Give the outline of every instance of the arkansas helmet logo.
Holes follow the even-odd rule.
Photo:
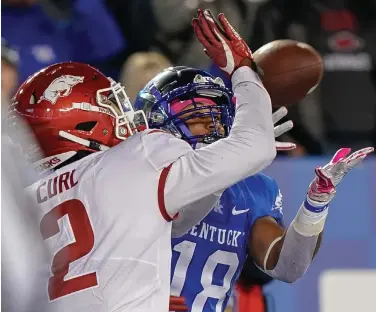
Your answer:
[[[329,38],[328,43],[329,46],[332,51],[343,52],[351,52],[356,50],[360,50],[364,45],[363,40],[351,32],[349,31],[342,31],[333,35]]]
[[[64,75],[57,78],[53,81],[51,83],[48,87],[43,93],[42,97],[38,100],[38,103],[42,101],[42,100],[46,100],[50,102],[51,104],[55,104],[58,98],[68,96],[71,92],[73,87],[79,83],[81,83],[85,80],[83,76]]]

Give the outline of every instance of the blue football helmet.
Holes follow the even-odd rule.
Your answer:
[[[198,142],[209,144],[223,138],[228,136],[235,116],[235,106],[233,102],[233,94],[232,90],[228,89],[221,78],[216,78],[205,71],[183,66],[178,66],[169,68],[160,73],[150,81],[138,95],[135,102],[135,108],[144,111],[150,127],[160,129],[167,131],[191,144],[194,149]],[[187,126],[186,121],[193,118],[207,117],[211,117],[213,125],[212,130],[209,134],[199,135],[193,135]]]

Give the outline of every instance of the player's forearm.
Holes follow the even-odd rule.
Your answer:
[[[276,266],[278,262],[282,248],[284,243],[286,231],[279,242],[274,245],[269,254],[265,266],[267,270],[273,270]],[[317,236],[317,241],[313,252],[312,259],[314,258],[318,251],[320,247],[322,239],[322,235],[323,231]],[[262,258],[261,254],[259,259],[265,259],[266,254],[269,247],[265,249],[265,251]],[[301,246],[296,246],[297,251],[301,250]]]
[[[235,71],[232,77],[233,90],[236,101],[236,113],[234,122],[229,137],[222,142],[228,145],[229,150],[233,153],[242,152],[249,157],[241,157],[240,160],[248,161],[250,166],[244,178],[260,171],[258,167],[265,167],[269,165],[276,155],[275,141],[274,136],[274,127],[272,119],[272,110],[270,97],[257,74],[247,66],[244,66]]]
[[[270,244],[265,256],[263,264],[263,268],[266,273],[275,278],[290,283],[294,282],[305,274],[319,248],[321,243],[325,220],[327,215],[327,210],[323,213],[312,213],[305,207],[307,200],[302,205],[297,214],[285,233],[279,237],[277,236]]]
[[[271,242],[264,259],[263,268],[265,272],[274,278],[288,282],[293,282],[302,277],[310,265],[314,256],[320,246],[323,231],[328,212],[329,204],[336,194],[336,188],[346,174],[371,153],[375,150],[371,147],[367,147],[350,154],[351,150],[347,148],[343,148],[338,150],[328,164],[316,167],[315,172],[316,176],[309,186],[306,198],[302,204],[296,216],[285,233]]]
[[[166,206],[171,214],[178,212],[180,208],[216,192],[224,189],[249,176],[261,171],[270,164],[276,154],[270,98],[256,74],[249,67],[242,67],[235,72],[232,79],[237,103],[237,110],[233,127],[229,136],[210,145],[182,156],[172,166],[167,180],[165,192]]]

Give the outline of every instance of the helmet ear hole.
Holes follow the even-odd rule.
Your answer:
[[[96,126],[97,122],[98,121],[90,121],[88,122],[83,122],[76,125],[75,130],[77,130],[89,132]]]
[[[35,91],[34,91],[31,96],[29,102],[29,104],[33,105],[37,103],[35,93]]]

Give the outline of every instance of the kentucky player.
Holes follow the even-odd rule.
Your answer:
[[[190,311],[223,311],[231,294],[231,290],[239,275],[247,256],[247,246],[251,227],[257,219],[268,216],[279,222],[282,218],[282,196],[275,181],[263,174],[256,174],[226,189],[215,207],[200,223],[193,227],[183,236],[172,240],[173,253],[172,258],[172,269],[171,296],[184,296],[186,304],[190,307]],[[215,95],[214,90],[200,90],[200,95],[194,91],[195,85],[205,81],[222,85],[222,80],[214,77],[203,71],[187,67],[180,66],[167,69],[152,80],[139,95],[136,101],[136,109],[143,108],[150,118],[149,123],[152,127],[173,131],[184,139],[197,149],[218,139],[225,135],[223,128],[219,127],[218,133],[211,132],[213,122],[209,106],[220,105],[222,98]],[[151,112],[147,107],[153,107],[150,89],[157,89],[164,99],[169,99],[171,110],[170,121],[160,128],[158,124],[161,120],[165,121],[158,110]],[[275,127],[275,137],[280,135],[292,128],[292,122],[289,121]],[[273,123],[277,122],[288,113],[286,108],[282,108],[273,114]],[[276,142],[276,150],[284,150],[296,148],[293,143]],[[199,118],[191,118],[202,105]],[[178,219],[172,224],[181,230]],[[195,106],[196,110],[192,111]]]
[[[315,170],[316,177],[309,186],[308,193],[294,220],[286,230],[278,224],[282,217],[282,195],[275,181],[262,174],[257,174],[234,185],[224,191],[217,205],[201,222],[194,226],[183,236],[172,241],[173,256],[172,261],[171,295],[185,297],[187,308],[180,299],[172,296],[169,309],[173,311],[188,309],[195,312],[224,311],[232,288],[238,276],[249,252],[258,266],[271,277],[290,283],[294,282],[306,272],[320,245],[322,233],[328,211],[328,205],[335,195],[336,187],[346,173],[373,151],[373,148],[366,148],[349,155],[350,149],[343,148],[339,150],[328,164]],[[213,127],[213,122],[223,118],[216,108],[221,105],[221,95],[209,90],[197,92],[196,87],[198,83],[206,82],[222,85],[222,81],[202,71],[184,67],[175,67],[166,70],[155,77],[141,92],[136,101],[136,106],[144,110],[151,127],[166,130],[185,140],[197,149],[213,142],[227,134],[222,127]],[[241,39],[228,23],[223,14],[219,14],[220,26],[214,19],[209,11],[198,10],[198,18],[193,20],[193,26],[198,38],[205,48],[208,55],[226,72],[231,74],[231,66],[226,59],[228,50],[234,41]],[[275,128],[275,137],[292,128],[292,123],[287,122]],[[279,121],[286,113],[286,109],[281,109],[274,114],[274,122]],[[295,146],[290,143],[276,143],[282,149],[291,149]],[[201,115],[193,118],[197,112],[197,108],[201,108]],[[173,226],[179,224],[178,219]],[[223,166],[232,166],[228,163]]]
[[[172,240],[173,255],[172,260],[172,272],[171,295],[185,297],[185,303],[190,307],[189,311],[223,311],[227,305],[228,300],[231,294],[231,290],[238,278],[248,254],[248,243],[252,226],[257,219],[269,216],[279,222],[282,218],[281,194],[275,181],[262,174],[257,174],[232,186],[225,190],[216,207],[198,224],[181,237]]]

